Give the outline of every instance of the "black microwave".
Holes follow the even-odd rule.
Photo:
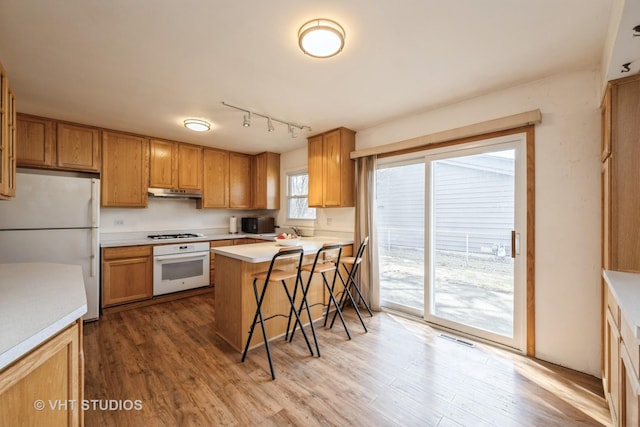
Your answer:
[[[245,217],[241,218],[241,228],[242,232],[247,233],[257,234],[268,233],[274,233],[275,229],[274,222],[274,218],[266,216],[257,216],[255,217]]]

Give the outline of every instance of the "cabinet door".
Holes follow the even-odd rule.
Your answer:
[[[640,416],[639,412],[640,400],[640,386],[637,375],[633,368],[630,357],[624,342],[621,344],[620,359],[620,410],[618,418],[619,425],[626,427],[638,427],[640,424]],[[615,423],[615,418],[613,417]]]
[[[1,373],[0,378],[0,426],[82,426],[83,415],[82,411],[83,387],[82,383],[84,370],[81,345],[82,323],[76,322],[22,358]],[[43,402],[44,406],[35,411],[34,402]],[[51,407],[55,404],[61,404],[65,406]]]
[[[229,208],[251,208],[252,203],[251,184],[251,156],[243,154],[231,152],[229,156],[229,169],[230,193]]]
[[[6,136],[7,140],[7,151],[6,155],[7,159],[6,166],[6,174],[2,185],[5,186],[3,192],[4,196],[11,197],[15,196],[16,190],[16,124],[16,102],[14,93],[10,87],[8,89],[8,100],[7,105],[8,109],[7,114],[8,123]]]
[[[54,122],[51,120],[25,115],[18,115],[17,120],[17,137],[16,144],[17,166],[51,167],[55,164],[54,141]]]
[[[324,175],[323,184],[324,190],[323,205],[327,207],[337,206],[341,206],[341,191],[342,187],[341,180],[341,170],[342,156],[340,130],[335,130],[324,135],[323,139],[324,161]]]
[[[177,144],[173,142],[153,139],[150,142],[150,181],[149,186],[155,188],[166,188],[170,189],[177,188]]]
[[[210,285],[215,285],[215,254],[212,250],[210,253]],[[210,241],[210,248],[226,246],[229,246],[234,244],[232,240],[220,240],[216,241]]]
[[[606,270],[611,269],[611,252],[612,248],[611,239],[612,238],[611,231],[612,224],[611,223],[611,163],[612,159],[609,156],[602,164],[601,171],[602,203],[602,229],[601,233],[602,243],[602,268]]]
[[[611,153],[611,130],[612,126],[611,97],[611,85],[608,85],[601,108],[601,128],[602,132],[601,139],[601,162],[608,158]]]
[[[254,156],[254,203],[253,207],[257,209],[279,209],[280,205],[280,155],[275,153],[266,152]]]
[[[101,192],[102,206],[107,207],[111,206],[118,207],[147,207],[149,151],[149,143],[147,138],[113,132],[104,131],[103,135],[102,152],[102,167]]]
[[[202,147],[198,146],[182,144],[178,144],[178,187],[182,189],[187,189],[202,190],[202,159],[203,151]]]
[[[611,168],[612,236],[611,240],[612,246],[612,270],[640,272],[640,238],[640,220],[638,214],[640,210],[640,169],[637,164],[640,157],[640,95],[640,75],[617,84],[612,92],[613,112],[613,123],[611,149]]]
[[[229,207],[229,152],[221,150],[209,149],[204,149],[203,158],[203,198],[200,206],[207,208],[225,208]]]
[[[605,353],[604,376],[606,378],[604,390],[609,404],[612,418],[614,421],[613,425],[617,425],[617,421],[620,411],[620,383],[619,379],[620,373],[620,334],[612,315],[609,310],[605,308]]]
[[[56,139],[57,166],[61,168],[93,172],[100,172],[100,133],[99,129],[62,123],[57,123],[57,141]]]
[[[15,97],[9,85],[8,79],[0,64],[0,199],[12,198],[15,194],[15,177],[16,169],[15,146],[15,134],[16,136],[15,123],[16,116],[15,109]]]
[[[152,298],[153,291],[152,274],[152,256],[143,256],[141,257],[110,260],[103,262],[102,306],[106,307],[141,300]]]
[[[308,198],[308,203],[309,207],[323,207],[323,183],[324,179],[323,164],[323,146],[322,135],[318,135],[308,139],[308,173],[309,177]]]

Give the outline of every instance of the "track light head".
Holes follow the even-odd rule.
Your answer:
[[[267,121],[268,127],[268,132],[273,132],[274,130],[274,128],[271,117],[268,117]]]
[[[243,126],[246,127],[250,127],[251,125],[251,112],[249,111],[244,116]]]

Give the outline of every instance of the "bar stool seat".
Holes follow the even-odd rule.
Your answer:
[[[335,264],[327,262],[328,263],[322,263],[315,266],[315,270],[314,269],[312,264],[309,264],[302,266],[302,271],[309,272],[316,271],[314,272],[319,273],[324,273],[335,270],[336,268]]]
[[[254,275],[254,278],[261,280],[267,280],[267,279],[271,282],[280,282],[280,281],[296,277],[298,272],[294,271],[276,270],[271,271],[270,277],[268,271],[258,273]]]
[[[285,314],[275,314],[265,319],[262,312],[262,307],[268,287],[270,283],[280,282],[282,285],[290,305],[290,310],[288,315],[287,333],[291,322],[291,316],[294,315],[298,323],[302,324],[300,320],[299,313],[305,306],[311,319],[310,312],[306,298],[306,293],[303,292],[303,298],[300,306],[300,310],[296,309],[295,296],[298,286],[304,288],[300,274],[304,252],[302,247],[298,246],[296,247],[285,247],[280,249],[272,258],[268,271],[256,273],[254,276],[253,285],[254,294],[256,301],[256,309],[247,340],[243,352],[241,361],[244,362],[252,339],[256,324],[260,323],[272,378],[275,380],[275,372],[271,355],[269,340],[266,329],[265,321],[277,316],[287,317]],[[275,269],[274,267],[277,261],[283,258],[291,259],[297,257],[297,268],[293,271],[289,270]],[[311,356],[314,354],[311,345],[307,336],[303,328],[302,332]],[[286,282],[287,279],[295,279],[293,291],[291,293]],[[263,284],[262,290],[259,294],[257,284],[260,280]],[[315,330],[313,334],[316,346],[318,347]]]

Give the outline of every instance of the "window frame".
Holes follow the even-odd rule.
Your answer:
[[[315,221],[317,217],[317,210],[313,207],[309,207],[308,203],[309,197],[308,184],[306,194],[296,195],[292,195],[291,184],[291,178],[297,176],[305,175],[308,177],[309,174],[307,169],[301,169],[299,170],[293,170],[286,173],[286,193],[287,219],[290,220],[311,221]],[[309,218],[293,217],[290,207],[290,199],[307,199],[307,209],[313,211],[313,218]]]

